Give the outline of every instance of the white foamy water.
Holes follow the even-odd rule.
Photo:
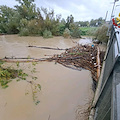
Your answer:
[[[78,42],[79,44],[84,45],[92,45],[93,44],[92,39],[84,38],[86,39],[80,39]]]

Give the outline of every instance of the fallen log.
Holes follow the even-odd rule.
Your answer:
[[[16,57],[7,57],[0,59],[0,61],[11,62],[34,62],[45,61],[49,58],[39,58],[41,59],[33,58],[28,58],[20,57],[22,58]]]
[[[45,47],[33,46],[28,46],[26,47],[31,47],[38,48],[45,49],[58,50],[65,50],[67,49],[62,49],[57,47],[57,48]]]
[[[97,81],[100,75],[100,66],[101,68],[100,61],[100,50],[98,46],[97,47]]]

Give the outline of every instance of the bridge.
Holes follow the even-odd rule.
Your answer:
[[[101,71],[101,75],[100,75],[97,87],[94,98],[92,106],[92,109],[89,118],[89,120],[120,120],[120,28],[115,28],[117,27],[113,26],[112,25],[111,32],[109,39],[105,56],[102,69]]]

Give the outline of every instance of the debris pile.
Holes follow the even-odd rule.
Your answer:
[[[48,61],[55,61],[55,63],[59,63],[65,66],[66,67],[72,68],[73,69],[82,70],[83,68],[88,70],[91,71],[93,80],[97,82],[100,74],[100,70],[102,65],[103,59],[105,53],[104,51],[100,51],[98,45],[81,45],[79,44],[74,47],[67,49],[66,49],[64,53],[53,55],[53,57],[45,58],[38,58],[40,59],[33,58],[29,57],[31,58],[22,58],[10,57],[6,57],[2,59],[0,59],[0,60],[10,62],[31,62]],[[46,50],[46,47],[39,47],[41,48],[45,48]],[[47,49],[54,49],[52,48],[48,48],[47,46]],[[57,47],[57,50],[64,50],[62,49],[58,49]],[[32,47],[34,47],[33,45]],[[38,46],[37,48],[39,48]]]
[[[56,63],[59,63],[67,67],[71,67],[71,68],[79,70],[83,69],[83,68],[88,70],[91,71],[92,75],[92,77],[96,82],[97,80],[97,66],[98,66],[96,62],[97,60],[97,46],[93,45],[92,46],[86,45],[81,45],[79,44],[76,46],[65,50],[65,52],[59,55],[55,55],[47,60],[49,61],[53,61],[54,59]]]

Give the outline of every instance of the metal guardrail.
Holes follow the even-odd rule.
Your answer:
[[[112,26],[110,38],[107,49],[106,54],[104,61],[104,67],[102,71],[103,71],[101,76],[99,80],[100,82],[98,83],[99,91],[98,89],[95,97],[97,98],[94,101],[95,114],[94,115],[94,120],[120,120],[120,30]]]

